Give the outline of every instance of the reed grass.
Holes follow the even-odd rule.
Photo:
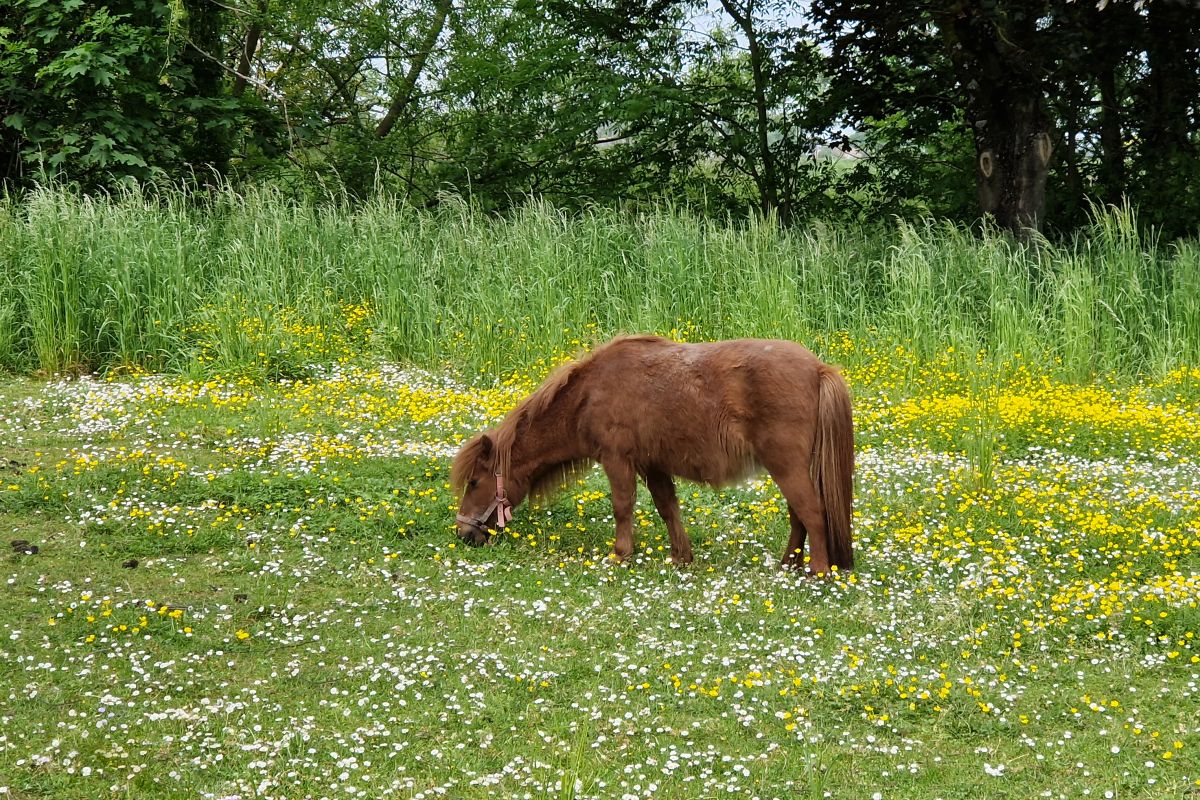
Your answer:
[[[312,362],[343,356],[317,340],[346,333],[346,303],[370,309],[352,340],[363,354],[503,375],[618,332],[655,331],[686,337],[782,336],[820,345],[838,332],[871,344],[898,343],[926,358],[945,350],[1019,354],[1073,380],[1099,373],[1156,375],[1200,357],[1200,248],[1192,241],[1165,246],[1143,234],[1129,209],[1097,210],[1092,226],[1069,242],[1021,246],[992,231],[977,232],[934,221],[859,229],[818,225],[781,230],[768,219],[735,224],[706,220],[669,207],[639,215],[604,209],[571,215],[534,202],[506,219],[482,215],[461,202],[419,213],[383,196],[358,208],[297,204],[270,190],[222,191],[201,201],[168,191],[137,190],[93,199],[60,188],[41,188],[21,200],[0,199],[0,367],[15,372],[65,373],[129,367],[179,372],[259,370],[286,375]]]

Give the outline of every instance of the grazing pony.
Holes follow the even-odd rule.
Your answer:
[[[781,565],[800,569],[806,533],[811,538],[809,570],[815,574],[852,566],[851,517],[854,446],[850,397],[841,375],[795,342],[745,339],[704,343],[678,343],[654,336],[621,336],[558,369],[494,428],[467,441],[452,462],[452,485],[461,496],[457,524],[458,535],[470,545],[488,542],[490,528],[503,528],[511,519],[512,509],[527,497],[551,495],[592,462],[600,463],[609,480],[616,528],[613,556],[624,561],[633,552],[633,516],[637,475],[644,480],[669,531],[672,562],[685,565],[693,560],[692,545],[682,525],[673,477],[717,487],[737,482],[762,469],[769,473],[787,501],[791,532]]]

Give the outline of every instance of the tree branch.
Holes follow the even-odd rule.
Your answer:
[[[390,132],[410,101],[420,75],[444,27],[451,8],[451,0],[437,0],[434,18],[419,49],[415,55],[403,80],[387,112],[378,125],[375,132],[377,138],[385,138]]]

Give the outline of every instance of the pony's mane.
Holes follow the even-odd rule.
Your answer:
[[[558,398],[571,380],[579,375],[597,358],[610,349],[628,343],[646,343],[663,341],[660,337],[645,335],[631,335],[618,337],[557,367],[538,388],[518,403],[494,429],[467,442],[453,460],[451,471],[451,485],[456,492],[461,491],[478,459],[485,455],[484,436],[489,437],[493,443],[495,468],[503,475],[510,473],[512,448],[524,423],[545,413]],[[544,474],[536,476],[529,490],[530,496],[539,499],[548,499],[586,472],[590,465],[586,459],[551,466]]]
[[[450,479],[453,492],[461,493],[477,462],[488,455],[486,441],[490,439],[495,469],[503,475],[509,474],[511,467],[511,451],[522,423],[528,418],[544,413],[579,369],[592,359],[589,353],[580,358],[566,363],[556,368],[536,390],[518,403],[494,429],[478,435],[466,442],[452,461]],[[552,476],[548,475],[546,480],[540,479],[530,492],[542,495],[545,491],[544,486]],[[569,476],[563,473],[559,482],[564,482]],[[552,473],[568,471],[551,469]],[[572,474],[577,470],[569,470]]]
[[[561,365],[551,372],[544,382],[506,415],[492,433],[497,452],[497,468],[503,474],[508,474],[511,466],[511,452],[521,426],[528,420],[543,415],[558,397],[570,381],[586,367],[596,355],[596,350]]]
[[[586,475],[592,465],[586,459],[575,461],[571,461],[556,465],[533,481],[529,490],[530,498],[539,502],[547,502],[568,488],[579,479]]]
[[[484,438],[482,434],[468,441],[455,456],[451,465],[450,481],[453,490],[456,494],[460,494],[469,478],[474,465],[481,456],[484,448],[483,444]]]

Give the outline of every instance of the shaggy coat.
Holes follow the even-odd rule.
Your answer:
[[[747,339],[693,344],[678,343],[654,336],[619,337],[559,369],[490,431],[476,436],[464,445],[452,464],[452,485],[462,494],[458,529],[464,540],[477,545],[487,540],[487,529],[505,521],[505,505],[518,505],[531,494],[548,495],[561,487],[567,478],[594,462],[601,464],[610,481],[616,530],[613,555],[624,560],[633,550],[632,515],[638,475],[645,481],[670,534],[672,561],[685,564],[692,560],[691,544],[681,524],[673,477],[720,487],[765,470],[775,480],[788,504],[791,534],[783,559],[784,566],[801,567],[805,538],[810,538],[810,570],[817,573],[853,565],[850,525],[854,460],[850,397],[842,377],[801,345],[788,341]]]

